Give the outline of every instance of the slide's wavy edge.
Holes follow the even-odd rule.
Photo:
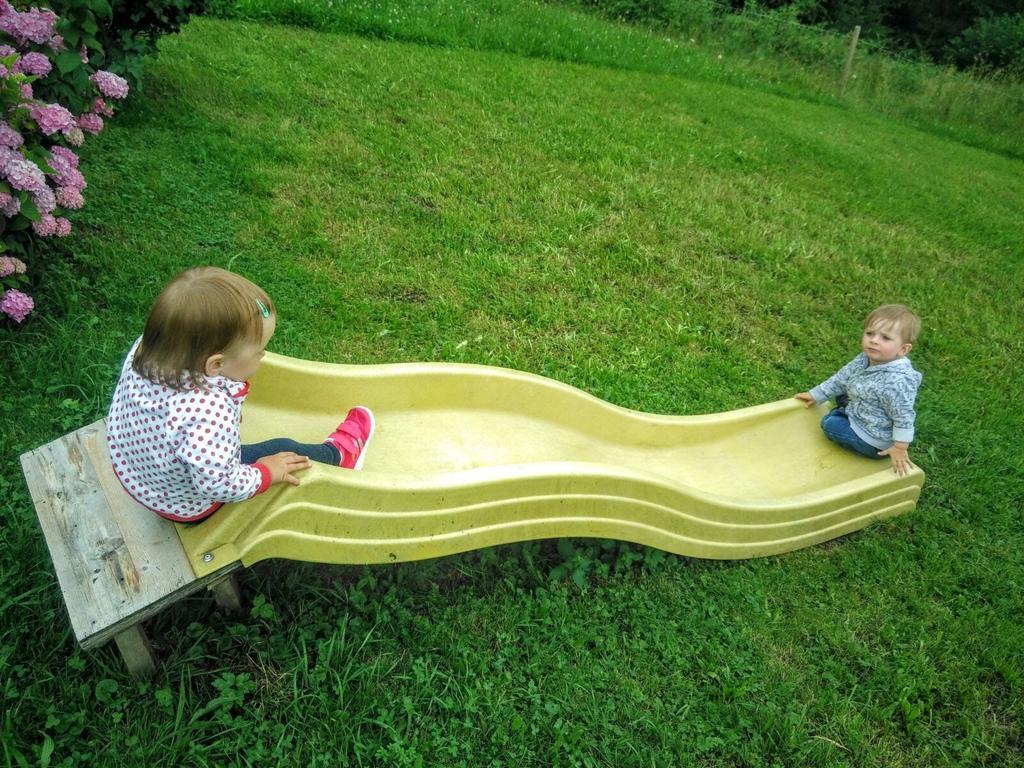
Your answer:
[[[277,486],[253,500],[224,507],[205,523],[178,526],[179,534],[197,577],[239,560],[247,566],[271,557],[335,564],[363,564],[418,560],[527,540],[564,537],[616,539],[658,548],[678,555],[716,559],[740,559],[779,554],[851,533],[877,520],[914,509],[925,477],[920,468],[903,477],[894,476],[888,463],[852,458],[828,443],[819,447],[829,461],[858,470],[813,491],[776,497],[746,498],[710,493],[645,468],[572,461],[537,461],[433,473],[348,471],[318,465],[304,475],[301,487]],[[425,396],[471,398],[481,389],[499,390],[558,420],[579,416],[582,429],[613,429],[640,444],[728,433],[754,433],[768,421],[778,429],[799,430],[798,440],[823,440],[816,430],[817,413],[804,414],[800,403],[784,401],[702,416],[661,416],[623,409],[564,384],[532,374],[480,365],[423,363],[364,366],[326,365],[269,354],[256,384],[268,394],[260,409],[272,421],[276,401],[300,387],[318,391],[375,391],[382,410],[437,407],[433,400],[419,406]],[[774,461],[770,451],[764,451],[764,462]]]

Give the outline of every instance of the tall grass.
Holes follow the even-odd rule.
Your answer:
[[[447,0],[333,2],[329,0],[212,0],[211,12],[221,16],[288,23],[324,31],[341,32],[436,45],[507,51],[524,55],[716,81],[823,101],[833,100],[848,47],[848,37],[798,23],[792,9],[770,12],[758,9],[739,14],[726,10],[718,0],[690,0],[673,4],[660,25],[625,25],[584,11],[579,4],[542,3],[535,0],[497,0],[483,4],[454,3]],[[1024,83],[1007,77],[985,77],[893,54],[874,43],[861,40],[843,101],[860,109],[907,120],[924,129],[1015,157],[1024,157]]]
[[[1023,156],[1020,150],[1024,132],[1024,83],[1010,76],[966,72],[886,49],[878,41],[862,40],[857,45],[852,77],[843,95],[843,100],[864,110],[910,120],[917,125],[1017,157]],[[679,22],[678,29],[699,32],[727,49],[730,55],[740,57],[769,83],[775,78],[826,97],[836,94],[841,67],[847,54],[851,37],[796,22],[796,5],[772,13],[757,9],[740,14],[723,12],[715,0],[695,0],[691,5],[709,9],[704,15],[687,14]],[[677,28],[677,24],[670,21],[669,29]]]

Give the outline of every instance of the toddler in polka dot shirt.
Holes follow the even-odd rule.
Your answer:
[[[225,503],[248,499],[281,482],[299,485],[295,473],[311,466],[311,460],[360,470],[374,429],[373,414],[363,406],[352,408],[338,428],[321,443],[303,444],[287,438],[278,438],[252,445],[241,445],[239,429],[241,408],[249,389],[248,380],[259,367],[277,322],[273,303],[262,289],[239,275],[214,267],[199,267],[182,272],[167,285],[152,307],[143,334],[130,349],[117,384],[107,419],[107,440],[114,471],[127,492],[137,501],[163,517],[184,523],[205,519]]]

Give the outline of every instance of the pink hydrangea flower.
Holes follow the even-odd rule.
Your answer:
[[[54,161],[62,164],[62,167],[78,169],[79,159],[77,154],[72,150],[58,145],[51,147],[51,166],[58,170],[56,165],[52,165]]]
[[[85,178],[77,168],[78,158],[72,150],[55,145],[51,150],[51,155],[49,163],[54,172],[51,176],[55,179],[58,186],[80,191],[87,186]]]
[[[49,44],[51,49],[55,52],[60,52],[64,50],[65,46],[65,42],[62,36],[58,34],[54,34]]]
[[[16,40],[21,46],[29,42],[40,44],[49,43],[55,33],[54,26],[57,17],[51,10],[33,8],[27,11],[19,12],[8,6],[9,10],[0,8],[0,31],[5,32]]]
[[[23,159],[21,153],[6,147],[0,146],[0,176],[6,175],[6,170],[9,164],[17,160]]]
[[[27,75],[32,75],[41,77],[46,75],[52,70],[52,64],[47,56],[41,53],[35,52],[30,52],[25,54],[15,63],[14,68],[16,72],[20,72]]]
[[[5,149],[0,155],[0,172],[14,189],[32,192],[38,192],[46,187],[45,176],[40,168],[33,162],[23,157],[17,152]]]
[[[74,118],[70,111],[58,104],[49,104],[33,107],[30,113],[31,117],[37,124],[39,128],[45,135],[49,136],[57,132],[65,132],[74,127]]]
[[[57,237],[66,237],[72,232],[71,222],[67,218],[61,217],[57,217],[55,220],[55,233]]]
[[[33,202],[40,213],[52,213],[57,206],[57,201],[55,193],[47,186],[31,195]]]
[[[92,111],[107,118],[114,116],[113,108],[101,98],[96,98],[93,107]]]
[[[57,224],[56,219],[51,213],[43,213],[39,221],[32,222],[31,227],[36,234],[42,237],[47,237],[53,235],[56,231]]]
[[[7,218],[12,218],[19,213],[21,204],[19,198],[14,197],[7,193],[0,193],[0,209]]]
[[[0,311],[6,314],[20,324],[34,308],[34,302],[32,298],[26,294],[14,289],[10,289],[5,291],[0,299]]]
[[[99,134],[103,129],[103,120],[99,115],[91,113],[84,113],[77,118],[77,125],[84,131],[94,135]]]
[[[11,274],[24,274],[26,270],[26,265],[19,259],[8,256],[0,256],[0,278],[5,277]]]
[[[9,77],[11,73],[5,65],[0,64],[0,78],[5,78]]]
[[[57,179],[59,185],[80,191],[84,189],[87,185],[84,175],[77,168],[71,168]]]
[[[58,187],[56,191],[56,201],[62,208],[78,210],[84,206],[84,199],[79,189],[68,187]]]
[[[12,149],[16,149],[24,143],[24,140],[20,133],[14,130],[10,125],[3,121],[0,121],[0,146],[6,147]]]
[[[13,54],[17,54],[17,50],[13,47],[5,44],[6,45],[0,45],[0,58],[3,58]]]
[[[84,142],[85,137],[83,131],[76,126],[64,131],[64,135],[69,144],[73,146],[81,146]]]
[[[22,99],[28,101],[32,100],[34,97],[34,95],[31,84],[27,83],[22,83],[19,88]]]
[[[113,73],[103,70],[99,70],[90,76],[90,80],[94,83],[102,95],[109,98],[121,99],[128,95],[129,87],[127,81],[123,78]]]

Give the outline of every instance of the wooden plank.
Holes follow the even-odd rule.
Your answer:
[[[121,487],[111,467],[105,441],[105,422],[99,421],[21,456],[27,483],[49,548],[75,635],[83,648],[96,647],[176,601],[219,579],[242,564],[235,562],[201,580],[195,578],[173,525],[135,502]]]

